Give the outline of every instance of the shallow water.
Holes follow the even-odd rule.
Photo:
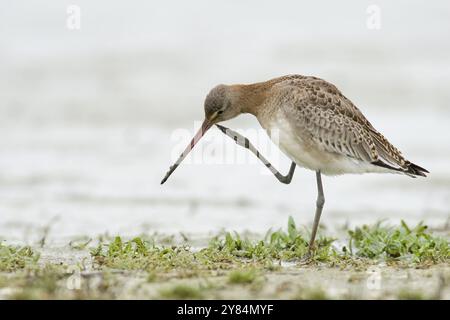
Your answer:
[[[150,231],[166,233],[205,233],[222,229],[264,232],[270,228],[284,227],[290,214],[294,216],[298,224],[310,223],[313,216],[316,194],[314,173],[298,168],[291,185],[280,185],[274,177],[262,173],[264,168],[261,164],[185,165],[180,167],[165,185],[158,184],[170,162],[170,129],[157,129],[108,127],[104,128],[46,128],[32,131],[28,128],[2,129],[0,133],[9,139],[1,143],[2,155],[0,163],[4,171],[0,178],[0,190],[2,219],[0,234],[9,238],[30,237],[36,227],[51,224],[51,236],[62,237],[84,234],[93,236],[104,232],[128,234]],[[419,146],[420,132],[416,137],[411,135],[421,131],[415,130],[408,136],[416,143],[408,149],[407,140],[403,149],[411,150],[410,155],[433,173],[427,179],[417,179],[396,175],[357,175],[324,178],[326,201],[323,222],[328,226],[333,225],[369,223],[386,218],[393,222],[403,219],[412,224],[424,219],[428,224],[437,226],[445,223],[449,216],[448,206],[450,177],[446,171],[446,162],[435,156],[449,151],[430,148],[427,144]],[[288,162],[283,160],[280,166],[287,170]],[[226,138],[216,133],[217,143]],[[233,142],[224,140],[234,148]]]
[[[368,30],[365,26],[366,5],[356,1],[323,10],[323,4],[309,4],[309,8],[295,2],[286,2],[283,10],[265,3],[254,17],[252,4],[241,5],[239,12],[229,3],[212,10],[206,0],[193,5],[158,4],[157,11],[151,2],[141,2],[134,7],[115,5],[106,10],[103,2],[79,1],[83,14],[81,31],[70,31],[64,28],[65,8],[50,1],[31,9],[24,1],[15,1],[8,10],[0,10],[0,47],[0,136],[0,237],[12,240],[34,241],[42,236],[45,227],[50,226],[49,237],[55,241],[82,234],[92,236],[105,233],[129,235],[145,232],[205,234],[222,229],[262,233],[271,228],[284,227],[290,214],[301,224],[311,225],[315,203],[314,173],[298,169],[291,185],[281,185],[244,152],[216,130],[210,132],[202,146],[194,151],[206,161],[215,161],[214,146],[221,146],[220,152],[242,157],[242,164],[183,164],[163,187],[158,184],[184,141],[175,132],[191,133],[201,119],[203,98],[210,88],[220,82],[254,82],[289,73],[314,74],[335,83],[364,113],[378,129],[412,161],[432,172],[425,180],[393,175],[326,177],[324,181],[326,200],[323,222],[330,229],[345,224],[371,223],[386,218],[395,223],[402,219],[412,224],[422,220],[433,226],[441,226],[450,218],[449,123],[450,45],[444,40],[450,36],[449,5],[444,0],[431,7],[420,6],[418,1],[380,2],[383,15],[381,31]],[[287,172],[290,163],[272,148],[265,135],[258,135],[258,145],[268,149],[267,157]],[[225,124],[232,128],[258,128],[257,121],[247,116]],[[238,23],[229,23],[231,12]],[[319,13],[325,23],[316,22]]]

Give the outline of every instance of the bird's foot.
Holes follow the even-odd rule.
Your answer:
[[[299,265],[308,265],[312,263],[313,262],[314,250],[310,248],[309,248],[307,253],[300,259]]]

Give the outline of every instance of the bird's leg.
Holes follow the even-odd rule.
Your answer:
[[[263,156],[261,154],[251,143],[247,138],[232,130],[223,126],[215,124],[224,134],[225,134],[231,138],[239,145],[249,150],[256,155],[258,159],[262,161],[267,168],[272,172],[279,181],[285,184],[289,184],[291,182],[296,166],[295,162],[292,162],[290,169],[287,175],[283,176],[277,169],[273,167],[271,163]]]
[[[317,182],[318,194],[316,202],[316,210],[313,225],[311,236],[309,244],[309,253],[310,253],[313,247],[321,215],[325,200],[322,183],[321,175],[320,171],[316,171],[316,178]]]

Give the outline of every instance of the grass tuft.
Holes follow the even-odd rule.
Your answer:
[[[14,246],[6,245],[0,242],[0,271],[5,272],[13,272],[22,269],[36,267],[38,261],[40,257],[40,255],[34,251],[28,246],[18,247]]]
[[[29,247],[12,246],[0,242],[0,288],[7,288],[0,297],[17,299],[92,298],[121,298],[123,282],[129,275],[135,275],[145,280],[145,285],[155,286],[158,296],[170,299],[200,299],[238,284],[251,295],[258,295],[266,284],[264,280],[266,274],[283,268],[283,261],[302,262],[296,267],[305,268],[309,264],[332,267],[337,266],[343,269],[355,271],[364,271],[371,265],[386,261],[389,265],[426,268],[439,264],[444,265],[449,262],[449,240],[433,235],[423,223],[411,228],[404,221],[398,226],[388,226],[380,222],[374,225],[365,225],[348,231],[350,243],[341,250],[334,245],[334,239],[320,234],[310,260],[302,259],[308,251],[308,233],[299,230],[290,216],[286,229],[268,232],[264,237],[257,239],[238,233],[223,233],[213,238],[207,246],[200,250],[193,250],[187,245],[174,245],[174,241],[169,240],[161,242],[152,236],[137,237],[129,240],[120,237],[100,239],[100,244],[90,250],[95,271],[74,275],[63,262],[43,264],[46,261],[39,261],[39,254]],[[301,288],[293,297],[299,299],[329,299],[328,292],[318,288]],[[166,288],[166,282],[181,278],[208,279],[206,285],[181,284]],[[430,299],[418,290],[403,290],[394,293],[396,298],[405,299]],[[86,250],[90,239],[80,238],[70,246],[73,251]],[[76,291],[68,287],[76,278],[80,280],[80,287]],[[361,282],[366,276],[349,277],[349,282]],[[439,289],[433,297],[443,297],[442,289]],[[80,271],[85,270],[83,261],[78,264]],[[441,287],[445,286],[446,278],[443,278]],[[295,265],[287,263],[287,268],[291,268]]]
[[[203,298],[203,294],[201,292],[199,288],[191,286],[184,284],[179,284],[167,289],[161,290],[160,292],[161,296],[167,299],[199,299]]]
[[[94,259],[96,266],[101,268],[105,267],[113,269],[130,270],[141,270],[152,271],[157,270],[166,271],[181,268],[187,268],[194,267],[195,263],[195,257],[188,247],[179,247],[173,246],[169,247],[157,246],[151,241],[146,241],[139,237],[133,239],[129,241],[125,241],[120,237],[116,237],[110,244],[102,244],[91,250],[91,255]]]
[[[266,259],[289,260],[303,258],[308,251],[308,242],[302,234],[298,230],[292,217],[289,217],[287,231],[281,230],[273,232],[269,231],[263,240],[256,241],[252,241],[248,239],[244,239],[237,233],[226,233],[223,238],[216,237],[210,242],[209,249],[228,253],[233,256],[251,259]],[[321,236],[316,240],[316,249],[312,258],[318,261],[327,261],[333,254],[333,249],[331,245],[335,239]]]
[[[257,271],[254,269],[242,269],[238,270],[234,270],[229,273],[228,278],[228,283],[233,284],[248,284],[252,283],[257,279],[258,275]]]
[[[400,300],[424,300],[426,299],[423,293],[418,291],[414,291],[402,289],[398,294],[397,297]]]
[[[297,293],[293,298],[293,299],[300,300],[324,300],[329,299],[329,298],[326,293],[322,288],[300,288]]]
[[[269,231],[262,240],[253,240],[242,236],[238,233],[225,233],[212,239],[207,247],[197,251],[193,251],[187,246],[172,246],[156,245],[153,240],[144,240],[139,237],[125,242],[120,236],[115,238],[110,243],[102,244],[90,251],[97,268],[107,268],[125,270],[143,270],[149,272],[151,281],[160,280],[156,275],[163,275],[169,271],[177,272],[177,277],[190,277],[215,270],[221,270],[255,268],[270,271],[276,270],[279,261],[293,261],[302,259],[308,251],[308,242],[303,234],[297,228],[291,216],[288,221],[287,230]],[[319,236],[309,261],[325,263],[331,266],[339,266],[344,267],[353,266],[359,268],[371,263],[377,263],[380,259],[410,264],[430,264],[448,261],[449,257],[449,248],[447,240],[430,234],[422,223],[412,229],[403,222],[399,227],[384,226],[381,222],[371,226],[364,226],[348,231],[350,237],[348,247],[339,250],[333,246],[334,239],[326,236]]]
[[[402,261],[416,263],[425,263],[429,262],[436,263],[447,261],[450,257],[449,244],[446,239],[436,236],[431,235],[427,230],[427,226],[420,223],[414,228],[409,227],[403,220],[399,227],[385,226],[380,222],[372,226],[365,225],[349,231],[350,238],[349,243],[350,252],[356,251],[354,255],[372,259],[382,259],[394,261]]]

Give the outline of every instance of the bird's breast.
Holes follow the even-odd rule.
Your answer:
[[[321,163],[320,159],[323,159],[317,149],[312,143],[306,132],[302,132],[293,128],[281,111],[270,118],[272,119],[262,119],[261,124],[268,134],[273,143],[277,145],[283,153],[284,153],[293,161],[298,165],[313,170],[319,170]]]
[[[338,175],[348,173],[378,172],[381,169],[368,163],[354,159],[344,155],[328,151],[313,141],[309,132],[291,124],[291,120],[287,119],[283,112],[279,112],[271,117],[264,119],[259,119],[262,126],[267,132],[272,142],[278,146],[282,152],[299,166],[315,171],[320,171],[326,175]]]

